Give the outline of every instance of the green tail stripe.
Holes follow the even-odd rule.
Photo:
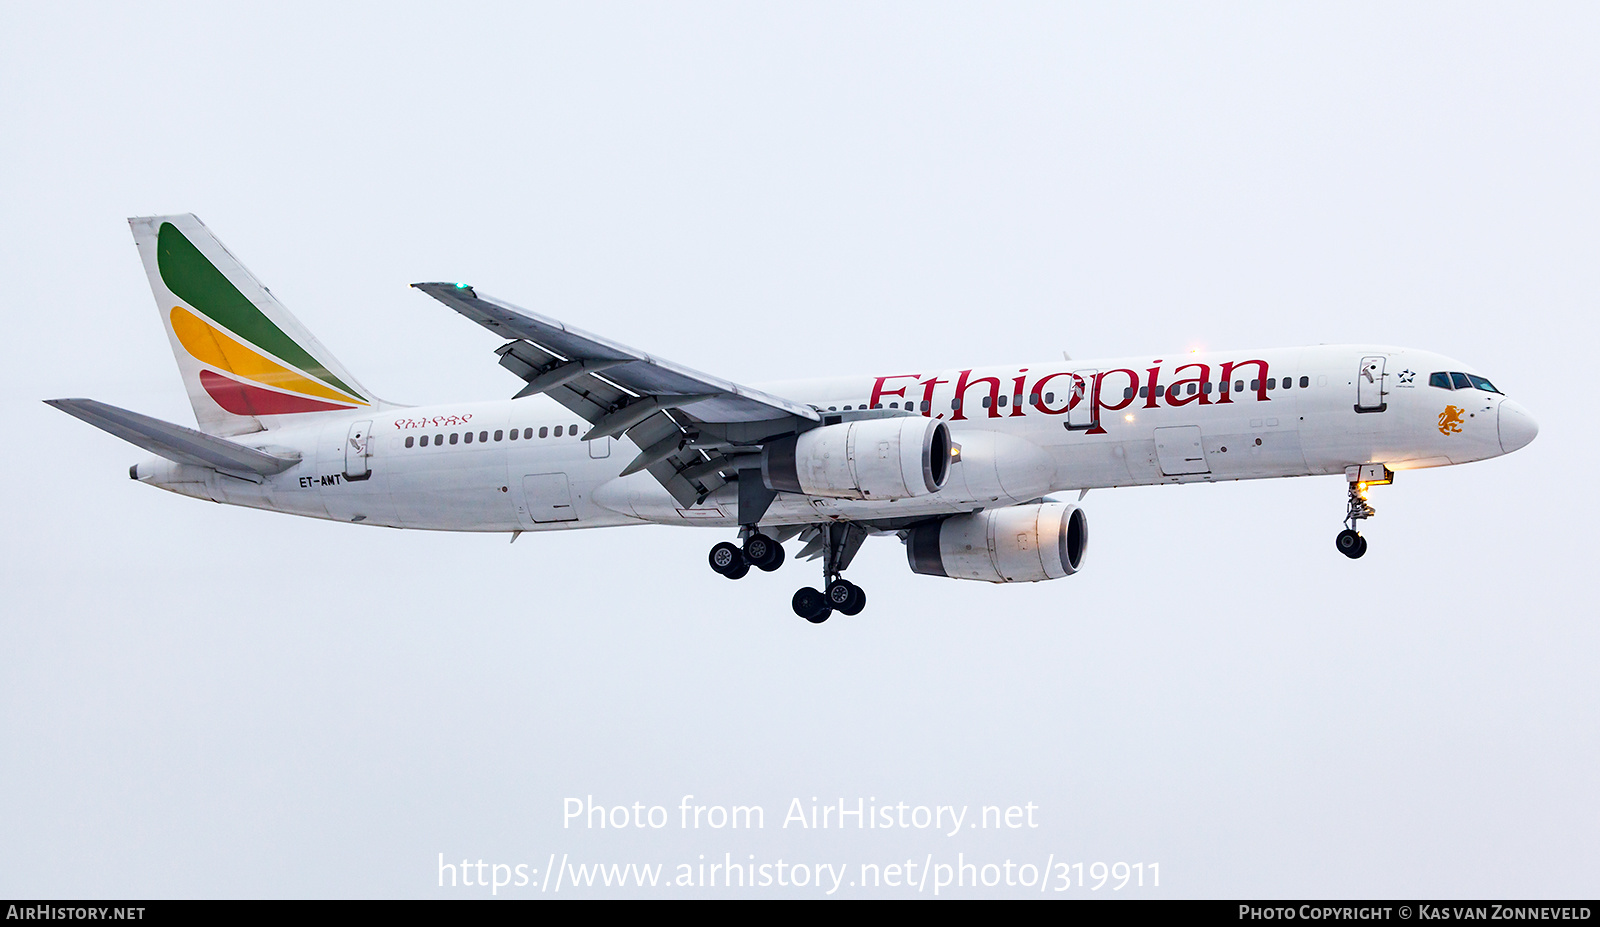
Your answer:
[[[171,291],[200,312],[254,344],[316,377],[358,398],[365,399],[333,374],[266,316],[246,297],[171,223],[162,223],[158,235],[158,265],[161,277]]]

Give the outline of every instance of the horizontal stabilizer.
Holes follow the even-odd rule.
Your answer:
[[[281,457],[222,438],[89,399],[71,398],[50,400],[46,403],[161,457],[175,462],[264,476],[283,472],[300,461],[298,457]]]

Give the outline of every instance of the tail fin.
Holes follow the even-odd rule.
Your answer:
[[[337,412],[384,405],[365,389],[260,283],[193,214],[129,219],[130,224],[201,431],[216,435],[234,435],[281,427],[309,414]]]

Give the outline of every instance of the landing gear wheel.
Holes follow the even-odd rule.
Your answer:
[[[711,549],[708,557],[711,568],[719,574],[737,580],[748,572],[749,564],[739,547],[729,542],[720,542]]]
[[[792,598],[792,607],[796,614],[814,624],[819,624],[827,620],[833,610],[827,597],[821,591],[808,587],[798,589]]]
[[[1357,550],[1353,555],[1353,559],[1362,557],[1367,552],[1368,544],[1367,540],[1362,536]]]
[[[864,609],[866,602],[866,594],[860,587],[852,584],[852,595],[850,601],[844,605],[838,607],[838,611],[847,616],[854,616],[858,614]]]
[[[756,532],[744,540],[743,556],[751,565],[768,572],[776,569],[782,564],[785,555],[782,546],[768,536]]]
[[[1345,529],[1338,534],[1336,544],[1339,551],[1350,559],[1358,559],[1366,552],[1367,542],[1360,534],[1352,529]]]
[[[858,586],[841,578],[828,585],[827,594],[829,605],[843,614],[850,616],[857,615],[865,606],[865,594]]]

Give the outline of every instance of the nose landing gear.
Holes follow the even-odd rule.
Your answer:
[[[1394,473],[1381,464],[1348,467],[1346,473],[1349,486],[1345,528],[1337,535],[1336,544],[1338,551],[1351,559],[1358,559],[1366,553],[1369,544],[1357,529],[1358,522],[1376,515],[1376,511],[1367,500],[1366,493],[1370,487],[1392,483]]]

